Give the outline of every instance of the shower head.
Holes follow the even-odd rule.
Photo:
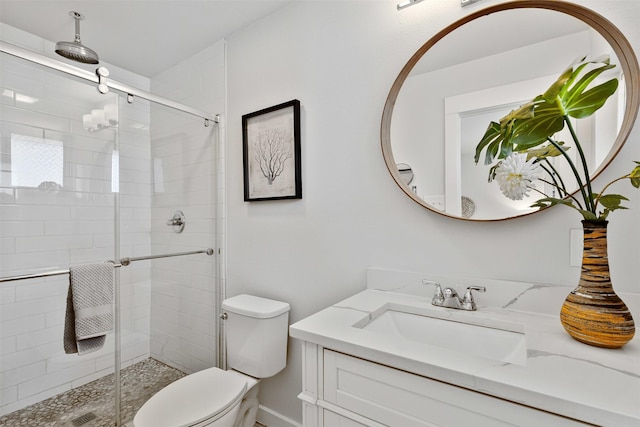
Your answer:
[[[84,19],[83,15],[74,11],[68,13],[75,19],[75,38],[73,42],[60,42],[56,43],[55,52],[64,57],[79,62],[89,64],[98,64],[99,62],[98,54],[94,51],[81,43],[80,34],[80,20]]]

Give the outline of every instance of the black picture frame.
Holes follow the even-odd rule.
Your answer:
[[[300,123],[300,101],[295,99],[290,101],[251,113],[242,116],[243,142],[244,201],[255,201],[293,199],[302,199],[301,160]]]

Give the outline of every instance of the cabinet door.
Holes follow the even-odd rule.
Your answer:
[[[348,418],[339,415],[328,410],[324,410],[324,427],[367,427],[366,425],[356,422]]]
[[[424,427],[439,426],[456,427],[481,426],[485,427],[526,426],[536,427],[545,426],[584,426],[585,424],[517,404],[378,364],[331,351],[324,350],[324,400],[347,410],[391,427]]]

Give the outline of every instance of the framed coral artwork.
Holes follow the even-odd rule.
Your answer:
[[[293,100],[242,116],[243,138],[244,196],[244,201],[256,201],[286,199],[302,199],[300,136],[300,101]]]

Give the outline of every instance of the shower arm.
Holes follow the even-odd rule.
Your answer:
[[[81,44],[80,25],[81,15],[76,12],[72,12],[75,13],[72,15],[75,21],[75,36],[74,40],[75,42]]]

